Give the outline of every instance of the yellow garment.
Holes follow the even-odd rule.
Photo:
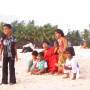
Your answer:
[[[62,54],[59,54],[58,67],[63,67],[64,63],[65,65],[66,58],[64,53],[60,53]]]

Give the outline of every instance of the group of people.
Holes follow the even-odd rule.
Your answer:
[[[32,60],[30,60],[28,68],[28,72],[31,72],[31,74],[34,74],[38,75],[46,73],[55,74],[65,74],[65,78],[67,78],[76,79],[77,77],[77,73],[79,73],[79,66],[77,61],[74,57],[75,55],[74,48],[72,47],[68,47],[68,43],[67,39],[64,35],[63,31],[60,29],[56,29],[55,31],[55,35],[56,41],[54,43],[53,47],[50,47],[49,43],[46,41],[43,42],[43,46],[42,44],[44,50],[43,51],[38,53],[37,51],[32,51]],[[14,63],[15,65],[15,60],[18,61],[16,45],[16,40],[14,36],[13,35],[13,30],[11,25],[9,24],[5,24],[3,27],[3,34],[1,38],[0,39],[0,55],[4,54],[3,55],[3,59],[2,76],[2,80],[1,84],[8,84],[8,62],[9,64],[10,78],[9,82],[10,80],[10,85],[15,84],[16,84],[15,70]]]
[[[44,50],[42,52],[38,53],[37,51],[33,51],[32,54],[32,60],[30,60],[28,68],[28,72],[32,72],[30,73],[32,74],[38,75],[46,73],[53,74],[64,74],[64,78],[68,78],[75,79],[79,77],[79,65],[75,57],[75,52],[73,47],[71,45],[69,48],[68,43],[68,42],[65,36],[64,35],[63,31],[59,29],[56,29],[55,32],[56,41],[54,42],[53,47],[50,47],[49,43],[46,41],[44,41],[42,45]]]

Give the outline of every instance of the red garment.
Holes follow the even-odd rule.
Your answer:
[[[58,61],[58,54],[57,56],[54,52],[55,48],[53,47],[51,48],[50,48],[44,51],[44,57],[48,64],[48,70],[49,72],[53,72],[53,73],[57,71],[57,67],[56,64]]]

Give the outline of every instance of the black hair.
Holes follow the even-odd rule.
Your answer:
[[[40,55],[40,56],[44,57],[44,52],[39,52],[38,55]]]
[[[13,29],[12,28],[11,24],[4,24],[3,27],[8,27],[9,29]]]
[[[66,48],[65,52],[69,52],[72,56],[75,56],[75,52],[73,47],[70,47]]]
[[[56,46],[59,46],[59,44],[57,40],[55,40],[54,43],[58,45]]]
[[[63,30],[59,29],[57,29],[54,31],[60,34],[61,34],[62,37],[64,37],[64,35]]]
[[[45,44],[49,45],[49,42],[47,41],[43,41],[43,43],[47,43]]]
[[[34,51],[33,50],[32,55],[37,56],[38,56],[38,52],[36,51]]]
[[[81,44],[83,47],[84,43],[88,44],[88,42],[86,41],[82,41]]]

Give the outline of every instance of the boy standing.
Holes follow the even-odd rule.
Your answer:
[[[15,84],[16,84],[15,69],[14,64],[15,66],[15,57],[17,61],[18,60],[17,57],[16,44],[16,40],[14,36],[12,35],[13,31],[12,30],[12,26],[9,24],[5,24],[3,27],[3,32],[4,36],[2,38],[1,36],[0,43],[1,43],[0,56],[3,52],[3,61],[2,76],[2,84],[8,84],[8,64],[9,64],[10,78],[10,85]]]

